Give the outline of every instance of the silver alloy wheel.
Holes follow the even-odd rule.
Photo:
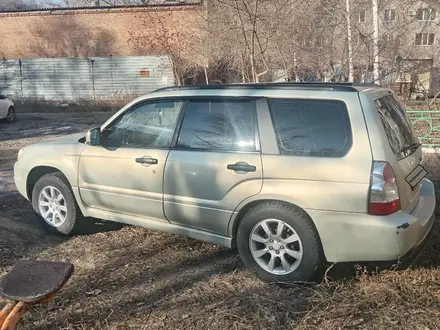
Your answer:
[[[13,109],[12,108],[8,110],[7,116],[7,120],[9,121],[13,121],[15,118],[15,113]]]
[[[58,227],[62,226],[65,222],[67,217],[67,207],[65,199],[61,192],[56,188],[52,186],[46,186],[40,191],[38,199],[38,203],[40,214],[46,222],[50,225],[54,227]]]
[[[303,251],[301,239],[291,226],[283,221],[276,219],[265,219],[255,225],[251,232],[249,240],[249,245],[252,256],[259,266],[269,273],[277,275],[285,275],[295,271],[301,262],[303,255]]]

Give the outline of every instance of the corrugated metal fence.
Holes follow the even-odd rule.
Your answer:
[[[39,99],[63,101],[84,99],[89,100],[101,100],[118,99],[128,95],[140,95],[161,87],[174,85],[173,73],[171,63],[167,56],[138,56],[134,57],[53,58],[6,60],[0,60],[0,92],[16,99]]]

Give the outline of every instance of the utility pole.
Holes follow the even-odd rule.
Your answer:
[[[373,83],[380,83],[379,64],[380,64],[379,51],[379,27],[378,6],[378,1],[376,0],[372,0],[373,2],[373,7],[372,5],[373,13],[373,50],[374,54],[373,71]]]
[[[349,82],[353,82],[354,81],[353,72],[353,59],[352,38],[351,26],[350,13],[350,0],[346,0],[347,22],[347,27],[348,47],[348,62],[349,66],[348,70],[349,70],[348,76],[348,80]]]

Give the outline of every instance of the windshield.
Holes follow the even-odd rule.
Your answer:
[[[413,132],[412,125],[407,116],[405,110],[394,95],[389,95],[375,100],[375,104],[382,121],[390,146],[397,158],[400,159],[407,157],[417,150],[419,143]]]

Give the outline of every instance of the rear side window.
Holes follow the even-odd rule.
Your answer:
[[[281,154],[304,156],[327,157],[341,157],[345,155],[351,147],[352,143],[352,137],[350,123],[346,105],[342,101],[326,100],[275,99],[269,99],[269,104],[272,118]]]
[[[389,143],[391,148],[398,159],[401,159],[408,156],[418,149],[418,141],[413,133],[413,129],[404,109],[394,95],[389,95],[375,100],[375,105],[380,117]]]
[[[194,149],[228,151],[255,151],[256,147],[255,142],[255,134],[254,125],[255,121],[254,108],[254,102],[250,100],[232,100],[210,101],[194,100],[189,102],[183,122],[177,145],[176,147]]]

